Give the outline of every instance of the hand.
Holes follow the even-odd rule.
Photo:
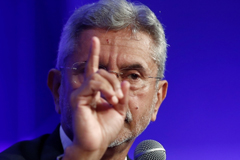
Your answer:
[[[125,82],[120,83],[116,76],[104,70],[98,69],[99,63],[100,43],[97,37],[92,37],[92,43],[85,71],[84,81],[81,86],[81,87],[73,91],[71,95],[71,102],[73,118],[73,132],[74,136],[73,141],[73,145],[65,151],[65,159],[69,156],[73,159],[81,159],[71,155],[72,154],[78,154],[82,157],[86,156],[91,158],[100,159],[105,152],[110,143],[114,141],[121,129],[124,124],[127,108],[128,101],[129,83]],[[104,99],[99,95],[101,94],[106,98]]]

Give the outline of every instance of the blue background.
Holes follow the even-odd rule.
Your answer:
[[[167,160],[223,160],[227,159],[234,160],[240,159],[240,73],[240,0],[187,0],[183,1],[175,0],[139,0],[153,10],[164,26],[169,44],[166,77],[169,83],[169,88],[167,98],[163,103],[160,109],[157,121],[151,124],[148,128],[135,142],[129,154],[132,158],[134,149],[139,142],[146,139],[154,139],[163,144],[167,151]],[[59,122],[59,115],[55,114],[53,100],[46,84],[48,71],[50,68],[54,67],[59,39],[63,25],[76,7],[94,1],[86,0],[61,0],[57,1],[41,0],[10,0],[0,2],[0,120],[0,151],[20,140],[31,139],[46,133],[51,133]]]

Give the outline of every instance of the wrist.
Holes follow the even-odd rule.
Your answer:
[[[104,155],[105,151],[106,150],[100,150],[102,149],[92,151],[88,151],[84,150],[79,147],[75,145],[74,145],[67,147],[65,150],[65,152],[62,158],[62,160],[93,160],[91,159],[97,160],[99,159],[100,160],[103,155]]]

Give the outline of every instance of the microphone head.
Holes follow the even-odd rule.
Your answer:
[[[134,152],[134,160],[166,160],[166,152],[162,145],[158,142],[154,140],[146,140],[139,143]]]

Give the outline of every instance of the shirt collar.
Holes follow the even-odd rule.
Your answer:
[[[60,137],[62,145],[64,150],[73,143],[72,142],[70,139],[65,133],[61,125],[60,128]]]

